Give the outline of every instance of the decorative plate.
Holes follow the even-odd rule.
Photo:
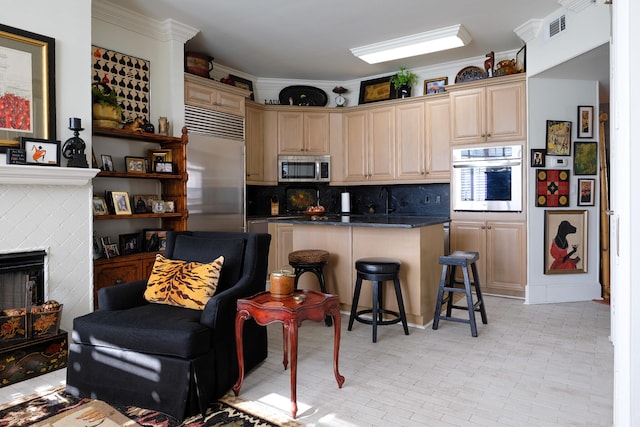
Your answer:
[[[315,206],[317,203],[317,190],[312,188],[301,188],[288,188],[285,190],[286,202],[286,210],[289,212],[302,212],[306,210],[308,206]]]
[[[476,66],[468,66],[459,71],[455,79],[455,83],[459,83],[488,78],[486,72],[482,69]]]
[[[296,85],[294,86],[289,86],[282,89],[279,95],[279,100],[281,105],[311,106],[324,106],[327,104],[328,100],[327,94],[321,89],[312,86]]]

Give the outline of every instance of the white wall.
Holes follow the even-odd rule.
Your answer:
[[[589,300],[600,297],[599,272],[599,198],[596,194],[596,205],[592,207],[577,206],[577,178],[596,178],[595,190],[597,194],[599,180],[597,175],[587,176],[573,176],[573,156],[574,150],[572,145],[570,157],[558,156],[546,156],[546,169],[569,169],[571,174],[570,197],[570,206],[566,208],[550,208],[536,207],[536,168],[528,168],[528,260],[528,278],[526,292],[526,303],[542,303]],[[546,120],[572,121],[572,141],[576,141],[577,127],[577,105],[594,105],[594,118],[598,118],[598,83],[590,81],[560,80],[538,77],[528,79],[528,109],[529,148],[545,149]],[[550,249],[544,245],[545,210],[588,210],[588,219],[587,274],[544,274],[544,253]],[[569,162],[566,166],[553,166],[554,159],[560,159]],[[597,132],[589,141],[598,141]]]
[[[33,248],[46,249],[48,254],[48,297],[64,304],[62,320],[62,329],[71,330],[72,318],[92,310],[91,288],[92,272],[91,238],[92,232],[91,199],[91,186],[6,185],[0,184],[0,251],[27,250]],[[2,24],[55,38],[56,56],[55,78],[57,139],[63,142],[74,134],[68,129],[69,117],[80,117],[85,128],[90,128],[91,118],[91,98],[88,90],[91,80],[87,59],[90,51],[90,2],[70,0],[58,0],[54,2],[34,0],[23,0],[18,8],[15,1],[0,0],[1,19]],[[80,136],[87,141],[90,133],[85,131]],[[62,158],[62,165],[66,166],[66,160]]]

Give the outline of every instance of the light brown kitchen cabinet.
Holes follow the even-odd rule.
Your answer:
[[[277,112],[266,109],[263,105],[254,102],[248,101],[246,105],[245,127],[246,161],[246,183],[249,185],[277,185]]]
[[[245,100],[250,92],[236,87],[218,82],[214,80],[201,77],[191,74],[185,73],[184,77],[185,81],[184,95],[185,97],[184,101],[186,105],[190,105],[207,109],[244,117],[245,113]]]
[[[246,176],[247,184],[264,181],[264,112],[261,108],[247,105],[246,110],[245,122],[246,166]]]
[[[330,135],[329,116],[329,112],[285,111],[278,111],[278,150],[280,154],[303,154],[316,155],[329,153],[329,139]]]
[[[282,269],[292,269],[289,265],[288,258],[288,254],[293,251],[293,224],[268,223],[268,230],[272,237],[270,247],[268,267],[269,265],[269,272]]]
[[[453,220],[450,227],[450,242],[451,250],[472,251],[478,252],[480,256],[477,264],[481,288],[484,292],[501,295],[519,297],[524,297],[526,281],[526,224],[522,222],[492,221],[461,221]],[[462,280],[462,276],[458,270],[458,279]]]
[[[396,180],[419,182],[450,182],[450,154],[449,101],[447,95],[439,95],[430,99],[396,105],[397,153]]]
[[[450,103],[451,131],[451,144],[465,144],[499,142],[511,142],[526,139],[526,86],[524,74],[458,84],[448,87]]]
[[[343,139],[345,153],[344,174],[344,181],[353,183],[357,182],[364,183],[383,181],[392,182],[395,175],[395,109],[392,105],[344,113],[343,122]]]

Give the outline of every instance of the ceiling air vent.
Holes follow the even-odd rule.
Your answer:
[[[557,35],[566,30],[566,15],[563,14],[554,20],[549,23],[548,32],[548,38],[551,38]]]

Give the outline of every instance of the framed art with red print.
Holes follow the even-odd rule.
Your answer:
[[[536,190],[536,207],[568,207],[570,198],[570,170],[541,169],[536,172],[537,179]]]

